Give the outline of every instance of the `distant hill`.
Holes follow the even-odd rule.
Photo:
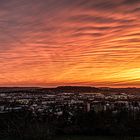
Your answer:
[[[133,87],[135,88],[131,88],[127,87],[129,88],[100,88],[102,92],[113,93],[111,92],[117,93],[121,93],[134,94],[140,94],[140,88],[137,88]]]
[[[136,94],[140,94],[140,88],[115,88],[103,87],[99,88],[87,86],[59,86],[55,88],[49,88],[33,87],[0,87],[0,93],[4,93],[2,92],[9,93],[17,93],[21,92],[26,93],[55,93],[53,94],[58,93],[96,93],[100,92],[105,94],[106,93],[121,93]]]
[[[57,93],[61,93],[59,92],[63,93],[66,92],[71,93],[69,92],[74,93],[84,93],[88,92],[90,93],[94,92],[98,92],[101,90],[98,88],[93,87],[81,86],[58,86],[60,87],[52,88],[47,88],[31,87],[0,87],[0,92],[4,92],[8,93],[13,92],[36,92],[40,93],[45,92],[51,93],[49,92],[53,93],[51,92]]]
[[[12,92],[16,92],[29,91],[41,89],[42,88],[36,87],[0,87],[0,93],[3,92],[8,92],[6,93]]]
[[[100,89],[95,87],[81,86],[60,86],[54,89],[58,92],[67,92],[76,93],[74,92],[82,93],[86,93],[86,92],[90,93],[95,92],[99,92],[100,90]]]

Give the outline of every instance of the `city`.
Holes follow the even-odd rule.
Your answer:
[[[140,94],[134,94],[129,92],[135,91],[140,93],[140,89],[131,88],[125,89],[126,93],[121,89],[115,89],[87,87],[59,87],[50,89],[44,88],[15,88],[7,89],[0,89],[0,122],[7,118],[10,122],[13,118],[14,125],[20,126],[22,124],[21,128],[18,128],[18,132],[22,127],[22,132],[24,127],[28,130],[28,134],[21,132],[22,137],[27,137],[27,135],[31,135],[28,126],[31,122],[36,122],[39,128],[42,128],[46,136],[52,137],[56,135],[69,134],[103,135],[109,135],[114,136],[118,134],[118,132],[120,136],[139,136],[140,128],[139,130],[140,116]],[[8,124],[9,134],[13,136],[13,133],[18,134],[14,128],[13,124]],[[6,130],[6,126],[1,122],[1,129],[3,126]],[[49,133],[46,133],[46,128],[43,127],[47,127]],[[134,124],[137,123],[135,127],[131,124]],[[38,127],[33,126],[32,125],[33,129]],[[38,136],[41,137],[43,132]],[[39,129],[38,129],[36,133],[39,133]],[[20,118],[18,123],[17,118]],[[10,132],[14,130],[16,132]],[[11,131],[9,130],[11,126]]]

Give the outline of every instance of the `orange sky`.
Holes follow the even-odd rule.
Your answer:
[[[127,87],[129,86],[134,87],[140,87],[140,0],[69,0],[11,0],[1,0],[0,3],[0,86],[47,86],[70,85],[110,86]]]

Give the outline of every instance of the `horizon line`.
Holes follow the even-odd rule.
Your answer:
[[[90,86],[86,85],[64,85],[50,86],[20,86],[22,85],[18,86],[16,86],[10,85],[12,86],[9,85],[7,86],[0,86],[0,88],[51,88],[64,87],[87,87],[100,88],[140,88],[138,85],[138,87],[136,86],[92,86],[88,85]]]

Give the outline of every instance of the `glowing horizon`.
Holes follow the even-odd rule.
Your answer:
[[[140,87],[140,7],[140,0],[116,0],[118,1],[110,0],[100,0],[96,1],[92,0],[40,0],[42,1],[34,0],[14,0],[10,1],[6,0],[1,0],[0,3],[0,86],[47,86],[70,85],[106,86],[113,87]]]

